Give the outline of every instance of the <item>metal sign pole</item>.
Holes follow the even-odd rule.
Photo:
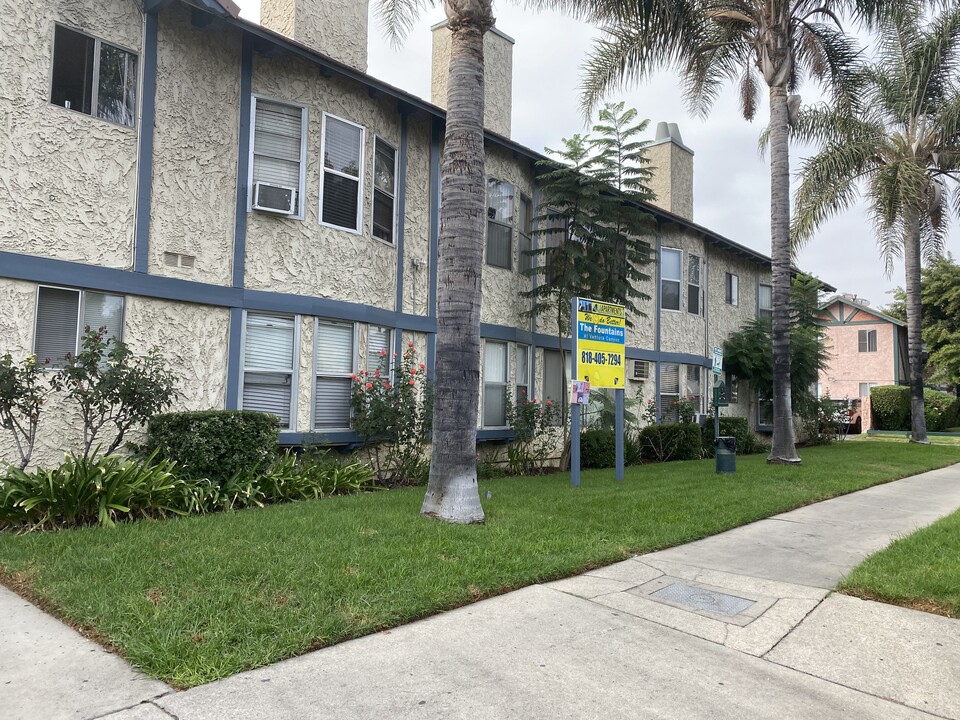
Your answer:
[[[615,392],[615,440],[616,462],[616,481],[622,482],[624,478],[624,410],[625,402],[623,389],[617,389]]]
[[[571,402],[568,406],[571,414],[571,486],[580,487],[580,408]],[[571,304],[571,318],[570,322],[572,350],[571,355],[571,381],[577,377],[578,349],[577,336],[578,338],[577,318],[579,298],[573,297]],[[561,363],[563,364],[563,352],[561,346]],[[566,394],[570,387],[563,390]]]

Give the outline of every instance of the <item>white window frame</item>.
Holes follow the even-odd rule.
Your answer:
[[[256,109],[258,101],[262,101],[286,106],[299,108],[301,112],[300,166],[297,205],[298,213],[289,215],[276,214],[276,217],[299,220],[303,220],[305,215],[306,150],[307,146],[308,122],[309,108],[303,104],[260,94],[252,94],[251,99],[247,189],[247,213],[253,212],[255,137],[256,139]]]
[[[54,290],[74,292],[79,295],[74,347],[74,355],[80,352],[83,333],[83,321],[86,296],[89,291],[97,294],[121,298],[120,335],[116,338],[122,341],[125,322],[125,316],[127,307],[125,294],[110,293],[97,290],[93,290],[40,283],[37,287],[35,302],[33,324],[33,337],[32,350],[37,359],[38,364],[48,371],[58,371],[62,368],[42,366],[45,359],[38,356],[36,350],[37,345],[40,297],[40,291],[44,288]]]
[[[858,353],[874,353],[878,352],[878,334],[876,329],[860,329],[858,332]],[[865,343],[867,349],[861,349]],[[861,335],[863,335],[863,341],[860,340]]]
[[[510,389],[510,380],[513,369],[510,354],[510,343],[500,340],[483,338],[482,357],[486,359],[486,348],[488,344],[503,346],[505,365],[505,382],[487,382],[487,370],[485,362],[482,370],[481,377],[482,391],[480,409],[480,428],[485,429],[502,429],[509,426],[509,422],[505,412],[504,425],[485,425],[487,390],[487,385],[502,387],[505,394],[505,398]]]
[[[331,113],[324,112],[322,116],[320,160],[320,184],[318,204],[318,219],[319,225],[362,236],[364,232],[363,214],[364,208],[364,194],[365,186],[364,181],[365,171],[366,127],[360,124],[335,115]],[[328,117],[360,129],[360,155],[358,163],[358,178],[354,177],[337,170],[326,167],[323,161],[326,145],[326,131]],[[356,227],[352,228],[337,225],[323,221],[323,207],[326,173],[331,173],[352,180],[358,180],[358,185]]]
[[[514,241],[515,224],[518,213],[518,204],[517,200],[519,193],[517,185],[510,181],[488,176],[486,185],[485,194],[487,213],[484,231],[484,265],[514,273],[514,256],[516,248]],[[513,214],[509,223],[489,217],[490,181],[503,185],[508,185],[512,188],[513,206]],[[508,266],[491,264],[489,258],[489,230],[491,223],[498,226],[509,230],[509,239]]]
[[[526,400],[531,401],[533,396],[532,387],[532,349],[530,345],[522,343],[514,343],[514,389],[516,396],[514,403],[519,403],[519,389],[522,387],[526,389]],[[521,378],[518,373],[519,365],[517,359],[521,354],[525,354],[526,358],[526,378]]]
[[[314,319],[313,353],[311,401],[310,424],[311,430],[315,433],[346,432],[352,430],[352,408],[350,408],[348,426],[341,428],[316,428],[316,379],[321,376],[318,371],[319,345],[319,334],[318,330],[320,323],[326,323],[342,325],[351,325],[353,334],[351,356],[351,371],[340,374],[325,374],[321,377],[338,378],[344,377],[349,379],[357,373],[358,355],[359,327],[358,323],[334,318],[318,317]]]
[[[757,317],[768,317],[772,318],[773,314],[773,288],[772,284],[762,283],[758,283],[757,308]],[[770,288],[770,306],[769,308],[762,306],[762,294],[759,289],[765,287]]]
[[[291,373],[291,394],[290,421],[288,429],[281,426],[281,431],[288,432],[296,432],[298,427],[297,418],[299,382],[299,358],[301,339],[301,315],[295,315],[291,316],[283,313],[273,313],[253,311],[254,315],[275,315],[279,317],[292,317],[294,321],[293,348]],[[275,370],[264,371],[246,367],[245,363],[248,310],[244,310],[242,314],[241,339],[241,353],[240,360],[241,368],[238,393],[238,408],[243,410],[243,392],[246,372],[268,372],[275,373]]]
[[[375,240],[389,247],[397,248],[398,221],[398,211],[399,163],[399,149],[379,134],[374,134],[374,138],[371,171],[371,202],[370,225],[370,236]],[[376,181],[377,143],[381,143],[394,151],[394,164],[393,173],[394,183],[391,197],[393,202],[392,209],[392,232],[393,242],[389,242],[376,237],[374,233],[374,220],[375,198],[377,190]]]
[[[704,263],[703,257],[688,251],[687,256],[687,301],[686,306],[687,314],[703,317],[704,313],[704,302],[703,285]],[[690,266],[691,262],[695,257],[697,261],[697,282],[693,284],[693,279],[690,272]],[[697,312],[691,312],[690,307],[691,291],[695,288],[697,302]]]
[[[661,247],[659,260],[660,264],[660,286],[658,289],[660,300],[660,308],[662,311],[675,312],[684,312],[684,306],[683,279],[684,272],[683,268],[684,252],[681,248]],[[675,253],[679,254],[680,259],[679,264],[679,277],[675,278],[667,278],[664,273],[663,256],[665,252]],[[663,299],[663,282],[675,282],[678,287],[678,308],[668,308],[664,306]]]
[[[739,278],[737,274],[727,272],[725,275],[725,299],[726,303],[737,308],[739,305]]]

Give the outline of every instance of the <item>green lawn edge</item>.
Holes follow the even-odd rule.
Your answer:
[[[17,535],[0,532],[0,567],[5,583],[130,660],[147,674],[184,689],[529,585],[565,577],[641,553],[688,542],[814,502],[958,462],[960,451],[953,447],[857,442],[803,450],[801,467],[768,466],[763,456],[739,457],[736,476],[716,476],[712,460],[628,467],[624,483],[615,482],[612,471],[584,471],[581,489],[570,488],[568,475],[497,479],[480,483],[487,522],[480,526],[452,526],[417,516],[423,488],[330,498],[217,515],[52,533]]]

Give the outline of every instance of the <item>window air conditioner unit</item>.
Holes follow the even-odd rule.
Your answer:
[[[254,186],[253,203],[253,209],[257,210],[289,215],[295,214],[297,189],[263,182],[256,182]]]
[[[649,378],[649,366],[647,361],[641,360],[633,360],[633,379],[638,380],[644,380]]]

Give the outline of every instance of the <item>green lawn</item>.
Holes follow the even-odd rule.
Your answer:
[[[43,534],[17,535],[0,533],[0,564],[7,583],[28,591],[46,607],[113,646],[149,674],[185,688],[540,581],[562,577],[646,551],[683,543],[814,501],[960,461],[959,448],[857,442],[804,450],[802,467],[766,466],[764,456],[739,458],[736,476],[716,476],[712,460],[629,467],[624,484],[614,483],[612,471],[584,471],[581,489],[570,488],[568,475],[486,481],[480,485],[488,520],[483,526],[456,527],[418,517],[422,488],[340,497],[217,515]]]
[[[894,542],[887,548],[871,556],[842,580],[837,588],[844,593],[867,599],[878,600],[945,615],[949,617],[960,618],[960,510],[932,525]]]

